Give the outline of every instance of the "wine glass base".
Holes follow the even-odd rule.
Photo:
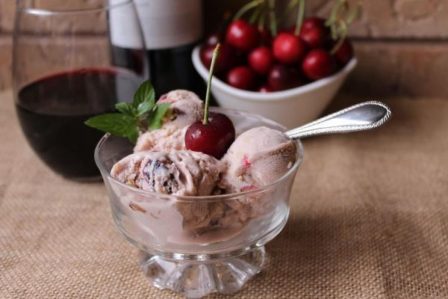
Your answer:
[[[144,273],[153,286],[162,289],[168,289],[181,294],[189,298],[199,298],[211,293],[231,294],[237,292],[242,289],[246,282],[258,273],[266,266],[268,257],[265,251],[264,247],[258,247],[237,256],[228,256],[220,258],[206,259],[200,261],[196,260],[179,260],[167,259],[157,255],[153,255],[142,252],[141,257],[140,265]]]

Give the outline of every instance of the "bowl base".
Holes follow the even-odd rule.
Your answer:
[[[267,255],[263,246],[261,246],[237,256],[230,256],[211,258],[198,258],[194,260],[167,259],[163,257],[142,252],[141,255],[140,265],[144,273],[153,286],[162,289],[168,289],[181,294],[189,298],[199,298],[211,293],[215,293],[232,294],[242,289],[246,282],[262,270],[267,264]]]

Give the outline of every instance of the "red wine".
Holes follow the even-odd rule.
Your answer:
[[[138,87],[141,79],[131,73],[117,69],[84,69],[56,74],[37,80],[25,86],[19,90],[16,102],[17,113],[24,133],[30,145],[40,158],[54,171],[68,178],[81,179],[92,177],[97,177],[99,173],[94,162],[93,154],[95,146],[103,134],[95,129],[87,127],[84,123],[89,117],[99,114],[113,111],[115,103],[119,101],[131,101],[133,93]]]

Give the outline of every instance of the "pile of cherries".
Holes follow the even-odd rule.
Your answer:
[[[200,56],[202,63],[209,69],[215,45],[221,42],[221,52],[217,60],[215,68],[215,75],[232,86],[240,89],[264,92],[280,91],[300,86],[319,79],[332,75],[348,63],[353,56],[353,47],[346,37],[342,42],[338,43],[331,38],[330,30],[325,24],[325,20],[317,17],[311,17],[304,20],[297,35],[296,28],[281,29],[274,38],[265,28],[260,30],[255,26],[242,19],[233,20],[222,34],[217,33],[209,36],[201,47]]]

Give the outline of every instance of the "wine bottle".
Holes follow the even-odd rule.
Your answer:
[[[205,85],[195,70],[191,60],[191,52],[202,36],[202,5],[201,0],[134,0],[139,20],[130,20],[131,13],[122,10],[109,16],[112,50],[112,58],[115,65],[131,67],[135,64],[139,66],[142,58],[138,50],[141,46],[134,37],[142,32],[144,36],[147,62],[147,70],[141,70],[151,81],[156,91],[159,96],[173,89],[187,89],[202,95],[205,90]],[[123,0],[108,0],[113,4],[119,3]]]

